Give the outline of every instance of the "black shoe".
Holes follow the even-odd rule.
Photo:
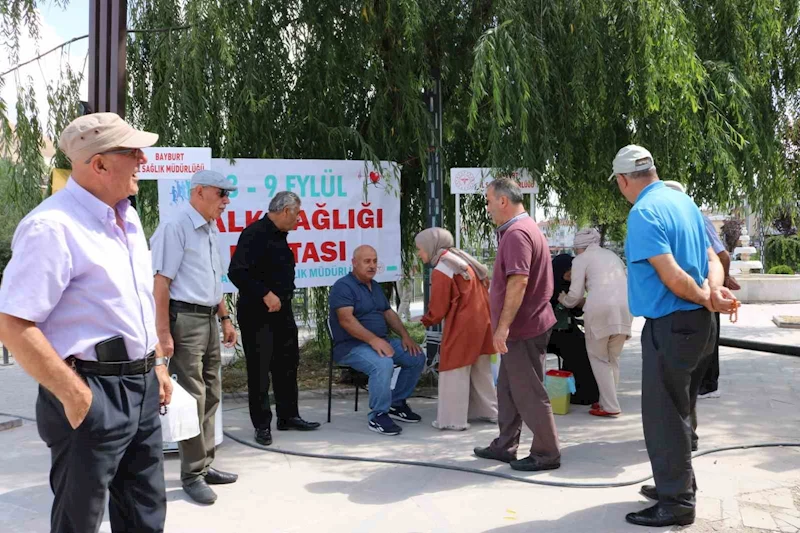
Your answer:
[[[224,472],[217,470],[213,468],[209,467],[205,477],[206,484],[215,485],[230,484],[236,482],[238,479],[238,475],[236,474]]]
[[[278,419],[277,424],[277,429],[282,431],[285,430],[289,430],[293,429],[301,431],[309,431],[314,430],[320,427],[320,423],[316,422],[310,422],[303,420],[300,416],[287,419]]]
[[[371,431],[389,436],[399,435],[403,430],[385,413],[382,413],[377,415],[374,419],[368,421],[368,427]]]
[[[495,460],[507,463],[511,463],[512,461],[516,461],[516,455],[506,451],[504,452],[495,450],[490,447],[475,447],[473,451],[477,457],[486,459]]]
[[[627,514],[625,518],[630,523],[637,525],[652,527],[662,527],[674,525],[688,525],[694,523],[695,519],[695,511],[692,510],[686,513],[677,514],[664,508],[659,504],[638,512]]]
[[[261,445],[267,446],[271,445],[273,441],[271,431],[268,427],[265,429],[256,429],[254,438],[257,443]]]
[[[643,485],[640,489],[640,493],[644,496],[652,500],[658,501],[659,500],[657,489],[655,485]]]
[[[408,423],[419,423],[422,419],[420,416],[412,411],[405,401],[400,406],[391,406],[388,414],[391,418]]]
[[[560,460],[548,462],[544,462],[539,458],[531,455],[519,460],[511,461],[510,465],[512,469],[520,471],[535,471],[552,470],[560,468]]]
[[[188,483],[183,483],[183,489],[189,496],[193,500],[198,503],[205,504],[212,504],[216,501],[217,497],[216,493],[210,488],[203,477],[198,477],[198,478]]]

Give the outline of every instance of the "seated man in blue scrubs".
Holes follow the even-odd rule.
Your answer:
[[[392,310],[386,297],[378,283],[374,281],[378,266],[377,253],[373,247],[364,245],[355,249],[352,260],[353,270],[334,284],[329,295],[330,321],[334,344],[333,357],[338,364],[345,365],[368,375],[369,405],[368,426],[370,430],[385,435],[398,435],[402,430],[392,419],[413,423],[421,421],[421,417],[412,411],[406,402],[416,386],[426,361],[421,348],[410,336],[398,315]],[[402,368],[393,391],[391,385],[395,364]],[[390,327],[400,338],[388,339]]]

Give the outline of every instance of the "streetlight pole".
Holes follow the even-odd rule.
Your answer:
[[[441,162],[442,126],[443,112],[442,108],[441,73],[440,69],[435,68],[431,71],[434,82],[434,88],[424,93],[425,102],[432,119],[429,134],[429,140],[426,177],[427,193],[426,216],[426,227],[443,227],[443,191]],[[439,348],[441,336],[441,325],[429,328],[428,340],[426,350],[428,363],[432,362]],[[431,268],[427,264],[424,271],[424,312],[428,310],[430,295],[430,286]]]
[[[125,114],[126,86],[126,50],[127,28],[127,0],[90,0],[89,28],[89,106],[93,112],[113,112],[124,118]]]

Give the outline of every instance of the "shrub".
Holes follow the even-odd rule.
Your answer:
[[[2,274],[11,258],[11,248],[10,241],[5,239],[0,239],[0,280],[2,280]]]
[[[783,265],[787,266],[794,271],[800,270],[800,237],[796,236],[787,237],[781,236],[774,236],[767,239],[765,250],[765,255],[766,263],[768,267]]]
[[[794,270],[790,267],[786,265],[778,265],[769,269],[768,274],[789,275],[794,275]]]

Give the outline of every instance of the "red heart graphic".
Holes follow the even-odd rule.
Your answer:
[[[377,183],[380,179],[380,175],[376,172],[372,171],[369,173],[369,177],[372,183]]]

